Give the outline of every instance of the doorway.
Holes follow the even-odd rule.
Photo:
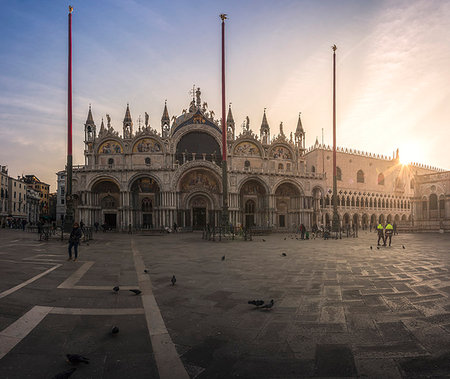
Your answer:
[[[202,229],[207,226],[206,225],[206,208],[200,207],[194,207],[193,210],[193,229]]]
[[[153,228],[152,215],[152,213],[144,213],[143,216],[143,228],[146,229]]]
[[[106,214],[104,215],[105,223],[108,227],[109,228],[115,229],[117,225],[117,215],[115,214]]]

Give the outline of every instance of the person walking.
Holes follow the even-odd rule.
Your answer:
[[[393,236],[394,229],[391,223],[389,221],[385,229],[385,234],[384,245],[382,246],[386,246],[387,240],[389,237],[389,246],[391,246],[392,234]]]
[[[305,239],[305,235],[306,229],[303,223],[300,226],[301,239],[303,240]]]
[[[73,228],[69,237],[69,239],[68,250],[69,256],[68,261],[72,260],[72,247],[74,248],[74,252],[75,258],[74,256],[74,261],[76,261],[78,256],[78,247],[82,233],[78,223],[73,223]]]
[[[380,246],[380,238],[383,243],[383,245],[385,245],[384,232],[383,227],[381,223],[379,223],[377,227],[378,237],[377,245]]]

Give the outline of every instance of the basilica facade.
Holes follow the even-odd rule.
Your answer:
[[[201,90],[197,88],[190,104],[179,116],[170,117],[165,103],[159,132],[150,127],[147,113],[144,125],[134,126],[129,106],[126,108],[121,135],[112,127],[111,118],[106,114],[106,126],[103,120],[98,131],[90,107],[85,125],[85,165],[73,168],[73,197],[76,220],[91,226],[97,222],[119,230],[171,227],[175,223],[180,227],[193,230],[220,224],[222,204],[222,135],[220,123],[214,118],[214,114],[201,99]],[[305,132],[299,115],[295,133],[287,137],[280,123],[278,135],[273,136],[264,110],[258,136],[250,128],[248,116],[241,132],[238,136],[230,106],[226,120],[227,138],[228,188],[229,219],[232,225],[253,226],[281,231],[293,230],[303,223],[309,229],[314,224],[330,223],[332,177],[330,150],[318,144],[307,150],[305,146]],[[342,178],[339,196],[339,213],[342,224],[354,223],[361,227],[376,219],[393,217],[411,222],[410,190],[411,177],[406,177],[394,166],[398,166],[398,156],[384,159],[341,150],[338,157]],[[58,196],[64,202],[65,171],[58,172]],[[360,170],[365,179],[361,182],[361,173],[356,169],[359,165],[365,168]],[[64,205],[60,203],[60,212],[64,212]]]

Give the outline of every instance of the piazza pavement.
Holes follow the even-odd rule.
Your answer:
[[[81,244],[78,262],[67,261],[67,240],[39,241],[36,234],[13,230],[0,229],[0,378],[49,378],[72,367],[64,358],[67,353],[80,354],[89,358],[91,363],[78,365],[71,378],[234,378],[368,377],[384,378],[449,377],[450,371],[450,234],[402,234],[393,237],[393,247],[376,249],[376,233],[360,232],[359,238],[300,240],[293,234],[276,234],[254,237],[252,241],[235,240],[203,241],[200,233],[148,234],[95,233],[92,242]],[[259,309],[246,302],[253,299],[274,300],[274,307],[269,310]],[[121,330],[113,337],[110,332],[113,325]],[[134,295],[129,289],[142,289],[141,295]],[[171,276],[176,275],[177,283],[172,287]],[[117,295],[111,288],[121,286]]]

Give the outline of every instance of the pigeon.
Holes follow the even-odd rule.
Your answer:
[[[141,294],[142,291],[138,289],[132,289],[128,291],[135,293],[133,294],[137,295]]]
[[[371,245],[370,247],[371,251],[373,248]]]
[[[83,363],[88,364],[90,359],[77,354],[66,354],[67,360],[72,364],[77,364],[82,362]]]
[[[119,286],[115,286],[113,289],[114,292],[117,293],[118,293],[119,289]]]
[[[146,269],[144,269],[144,273],[148,273],[148,270]]]
[[[174,274],[171,280],[172,286],[174,286],[176,282],[176,278]]]
[[[287,254],[286,253],[282,253],[282,256],[287,256]]]
[[[225,260],[225,256],[222,256],[221,260],[224,261]]]
[[[274,300],[272,299],[269,303],[262,306],[261,305],[261,309],[270,309],[272,308],[274,304]]]
[[[380,248],[378,245],[377,247],[378,251]]]
[[[72,368],[70,369],[59,373],[52,377],[54,378],[51,379],[66,379],[70,377],[76,370],[76,368]]]
[[[258,307],[262,306],[264,303],[264,301],[262,300],[252,300],[248,301],[248,304],[250,304],[254,305]]]
[[[266,242],[266,240],[264,239],[261,240],[264,242]]]
[[[111,329],[111,334],[114,335],[118,334],[119,332],[119,328],[117,326],[113,326],[112,331]]]
[[[283,239],[286,240],[286,237]]]
[[[406,246],[402,245],[402,248],[405,249],[405,247]]]

